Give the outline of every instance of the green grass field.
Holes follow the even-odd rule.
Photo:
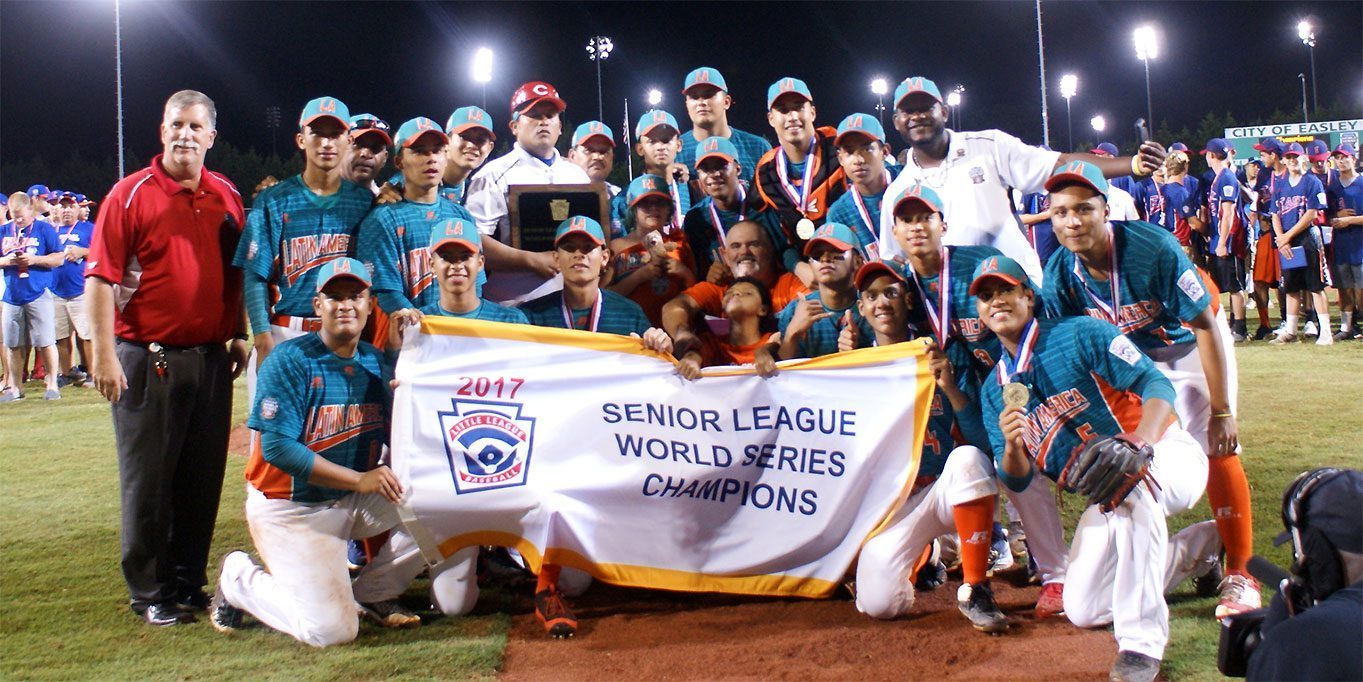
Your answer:
[[[58,404],[32,398],[0,407],[0,634],[0,679],[175,679],[240,677],[332,680],[381,678],[485,678],[497,675],[511,618],[498,612],[457,619],[434,618],[418,630],[392,634],[364,623],[355,644],[318,651],[264,628],[251,628],[226,638],[204,623],[160,630],[144,626],[129,612],[119,569],[119,511],[117,471],[108,406],[92,390],[68,389]],[[1307,343],[1279,349],[1260,343],[1241,348],[1240,426],[1246,465],[1255,494],[1256,551],[1285,566],[1288,553],[1269,544],[1280,529],[1280,493],[1298,472],[1325,464],[1361,468],[1359,383],[1363,375],[1363,343],[1352,342],[1321,349]],[[1172,680],[1217,678],[1214,661],[1218,628],[1211,614],[1215,599],[1176,598],[1172,604],[1172,640],[1163,670]],[[242,512],[244,459],[234,456],[229,462],[209,579],[215,578],[217,559],[230,549],[250,547]],[[1208,516],[1206,503],[1173,520],[1171,531]],[[237,422],[244,418],[244,389],[239,385]],[[417,584],[408,595],[417,604],[425,586]],[[1066,505],[1071,526],[1079,505]],[[36,384],[29,385],[29,396],[42,395]]]

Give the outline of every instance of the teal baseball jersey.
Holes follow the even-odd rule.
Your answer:
[[[436,300],[418,309],[425,315],[453,317],[510,323],[529,324],[527,317],[521,310],[480,299],[480,305],[472,311],[464,313],[459,313],[447,311],[441,306],[437,296]]]
[[[826,221],[840,223],[851,227],[859,240],[858,248],[864,257],[871,260],[879,260],[878,243],[881,204],[884,198],[885,189],[873,195],[861,195],[856,186],[849,186],[848,190],[831,204],[826,215]],[[886,164],[885,188],[893,181],[901,167]]]
[[[719,208],[710,196],[706,196],[685,215],[682,226],[697,268],[696,275],[703,279],[712,263],[722,260],[720,256],[721,235],[725,235],[734,224],[746,219],[760,224],[775,247],[775,253],[779,253],[786,248],[786,239],[775,213],[769,210],[756,211],[744,204],[744,195],[740,192],[740,204],[744,208],[739,211],[729,211]]]
[[[316,332],[282,342],[272,351],[260,369],[255,398],[247,425],[261,434],[262,441],[272,435],[300,443],[306,450],[295,448],[284,456],[267,457],[261,446],[254,443],[246,469],[247,480],[269,498],[314,503],[337,499],[349,493],[308,483],[315,455],[337,465],[363,473],[375,466],[388,435],[391,406],[391,368],[384,363],[378,350],[362,340],[352,358],[341,358],[330,350]]]
[[[954,344],[946,352],[955,376],[957,386],[965,395],[968,404],[965,410],[957,411],[940,388],[934,388],[929,418],[925,432],[918,473],[920,477],[940,475],[948,457],[955,448],[965,445],[972,445],[986,452],[990,451],[989,437],[981,422],[979,405],[980,379],[974,368],[974,362],[964,344]]]
[[[975,297],[969,293],[971,279],[979,263],[988,257],[1004,255],[992,246],[947,246],[948,255],[944,272],[932,277],[919,277],[913,273],[911,266],[905,266],[911,280],[906,284],[910,295],[910,325],[916,336],[938,337],[933,317],[940,318],[942,280],[944,273],[949,279],[947,286],[947,327],[951,330],[946,346],[949,350],[956,343],[964,343],[975,363],[975,371],[981,375],[994,367],[1002,353],[1000,342],[978,316]],[[925,293],[929,301],[924,300]]]
[[[1001,461],[1004,451],[1004,438],[997,420],[1003,409],[1002,388],[1009,381],[1019,382],[1029,389],[1024,440],[1029,456],[1037,468],[1053,480],[1059,476],[1075,447],[1093,437],[1108,437],[1135,430],[1141,421],[1143,401],[1159,398],[1173,404],[1175,395],[1171,383],[1139,349],[1112,324],[1088,317],[1035,320],[1036,340],[1029,353],[1024,351],[1025,343],[1019,345],[1019,355],[1030,356],[1024,367],[1017,367],[1017,360],[1006,351],[995,371],[983,379],[981,389],[981,414],[996,460]],[[1019,370],[1011,378],[1004,375],[1015,369]]]
[[[844,313],[849,309],[852,313],[852,323],[857,326],[859,347],[871,345],[875,337],[874,332],[859,310],[855,300],[849,308],[835,310],[823,305],[819,292],[815,290],[801,298],[792,301],[777,314],[778,330],[784,335],[794,316],[796,307],[804,300],[814,300],[819,301],[825,312],[833,313],[828,317],[814,322],[801,340],[797,342],[798,357],[811,358],[838,352],[838,337],[842,330]]]
[[[372,289],[383,310],[391,312],[405,308],[420,308],[438,300],[439,289],[431,269],[431,228],[446,219],[463,219],[471,225],[475,222],[465,207],[441,197],[429,204],[405,200],[395,203],[376,206],[362,222],[358,231],[356,258],[365,264],[373,279]],[[481,271],[476,282],[481,286],[487,279]]]
[[[652,326],[639,305],[632,300],[608,290],[599,290],[597,305],[583,309],[566,309],[561,292],[555,292],[524,303],[519,307],[531,324],[536,326],[591,331],[621,335],[637,334],[641,335]]]
[[[1163,348],[1195,342],[1193,332],[1182,324],[1194,319],[1212,303],[1200,276],[1172,234],[1156,225],[1142,221],[1119,221],[1111,223],[1112,245],[1110,255],[1115,254],[1116,267],[1109,280],[1096,281],[1074,254],[1063,247],[1053,254],[1045,269],[1046,288],[1041,297],[1048,317],[1086,315],[1115,324],[1146,354]]]
[[[233,265],[258,276],[276,288],[278,296],[273,308],[274,314],[313,317],[312,298],[316,290],[316,269],[328,261],[353,254],[356,231],[373,203],[374,196],[369,190],[342,179],[338,192],[328,196],[319,196],[305,185],[300,175],[291,177],[263,191],[254,202],[233,260]]]
[[[764,154],[772,148],[770,143],[763,137],[735,128],[731,127],[729,141],[734,144],[738,152],[740,167],[740,179],[746,184],[750,184],[757,165]],[[695,167],[697,141],[693,131],[688,131],[680,135],[681,148],[675,160],[691,169]]]

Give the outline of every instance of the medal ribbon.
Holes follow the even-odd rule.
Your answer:
[[[1120,309],[1120,278],[1117,263],[1118,256],[1115,241],[1115,227],[1110,227],[1108,236],[1110,269],[1109,281],[1112,304],[1110,306],[1101,300],[1100,296],[1089,284],[1084,275],[1084,267],[1080,259],[1075,258],[1073,270],[1076,277],[1083,285],[1089,297],[1102,313],[1106,320],[1120,328],[1118,317]]]
[[[810,192],[817,160],[814,154],[814,150],[817,139],[817,134],[812,136],[806,156],[806,164],[803,176],[802,185],[797,189],[789,181],[789,172],[787,168],[787,158],[783,147],[778,146],[776,170],[781,187],[798,212],[804,215],[806,208],[806,201]]]
[[[1006,351],[1001,356],[998,365],[999,370],[997,378],[1000,386],[1010,383],[1016,375],[1029,370],[1034,347],[1039,335],[1039,326],[1035,317],[1025,326],[1022,340],[1018,347],[1016,363],[1010,359]]]
[[[913,275],[913,280],[927,309],[927,313],[940,348],[945,349],[950,335],[950,310],[949,299],[950,277],[950,250],[944,246],[941,252],[942,267],[938,278],[938,300],[934,305],[928,287],[924,286],[918,274],[909,267]]]
[[[711,221],[717,235],[719,248],[724,249],[727,232],[719,215],[713,198],[711,198],[707,206]],[[745,218],[743,210],[746,198],[746,194],[741,184],[738,187],[738,222],[742,222]]]
[[[874,232],[879,230],[879,224],[873,224],[868,210],[860,193],[853,188],[852,195],[856,209],[861,219],[868,229]],[[887,188],[891,181],[891,176],[889,170],[884,170],[884,180]]]
[[[597,332],[602,313],[602,295],[598,290],[598,294],[592,305],[589,327],[586,331]],[[570,308],[566,302],[566,295],[561,293],[561,311],[566,329],[576,329],[575,319]]]

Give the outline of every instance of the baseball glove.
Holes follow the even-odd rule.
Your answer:
[[[1112,437],[1091,439],[1077,448],[1059,477],[1058,483],[1063,489],[1085,496],[1089,503],[1099,505],[1104,514],[1110,512],[1123,502],[1133,489],[1144,480],[1151,486],[1148,468],[1153,456],[1153,448],[1142,439],[1132,434],[1122,434]]]

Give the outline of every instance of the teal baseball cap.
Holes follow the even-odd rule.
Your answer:
[[[885,143],[885,133],[883,128],[876,117],[869,114],[859,113],[853,113],[845,118],[838,126],[835,139],[835,144],[840,144],[845,136],[851,135],[858,136],[863,136],[882,143]]]
[[[716,136],[712,136],[697,143],[695,150],[695,167],[699,168],[700,163],[709,157],[718,157],[723,158],[731,163],[738,162],[738,151],[736,147],[729,139]]]
[[[472,128],[480,128],[488,132],[492,139],[496,139],[495,132],[489,124],[490,116],[485,110],[476,106],[466,106],[454,110],[447,120],[444,131],[449,135],[461,134]]]
[[[1034,291],[1025,270],[1014,260],[1006,256],[999,255],[989,257],[980,262],[974,272],[968,293],[973,296],[978,295],[979,288],[987,281],[991,279],[998,279],[1014,286],[1020,286]]]
[[[333,97],[321,97],[310,100],[305,106],[300,116],[299,125],[300,130],[317,120],[323,118],[331,118],[341,125],[343,129],[349,130],[350,124],[350,113],[347,106],[339,100]]]
[[[627,205],[632,207],[641,200],[650,196],[658,196],[670,200],[670,196],[667,191],[667,181],[659,175],[643,174],[631,181],[626,192]]]
[[[325,262],[319,269],[316,284],[316,291],[320,292],[332,281],[339,278],[349,278],[359,281],[367,287],[372,285],[371,277],[364,264],[354,258],[342,257]]]
[[[944,103],[940,90],[934,81],[921,76],[912,76],[903,80],[896,88],[894,95],[894,107],[898,108],[905,98],[916,93],[926,93],[939,103]]]
[[[385,146],[391,145],[392,141],[389,124],[373,114],[365,113],[349,117],[349,124],[350,140],[355,141],[367,135],[377,135],[382,138]]]
[[[653,130],[661,126],[671,127],[678,135],[680,131],[676,118],[671,114],[665,111],[657,109],[652,109],[641,115],[637,122],[635,129],[635,136],[641,139]]]
[[[1070,161],[1056,168],[1046,182],[1044,188],[1049,192],[1073,184],[1080,184],[1091,188],[1106,198],[1109,191],[1109,183],[1098,168],[1093,164],[1083,161]]]
[[[687,74],[682,92],[686,95],[693,87],[704,85],[711,85],[727,93],[728,87],[726,82],[721,74],[718,70],[711,67],[700,67]]]
[[[901,264],[895,261],[872,260],[865,263],[857,272],[854,277],[855,287],[860,291],[878,275],[887,274],[901,282],[907,282],[907,277]]]
[[[767,92],[767,104],[769,111],[777,99],[786,95],[796,95],[810,102],[814,101],[811,92],[804,81],[793,77],[783,77],[770,85]]]
[[[418,142],[422,138],[428,135],[435,135],[444,144],[448,144],[449,140],[447,135],[435,121],[426,117],[417,117],[407,121],[400,126],[394,140],[395,146],[400,149],[410,147]]]
[[[446,244],[459,244],[465,246],[475,253],[481,252],[481,234],[473,222],[461,218],[441,220],[433,226],[430,233],[430,250],[433,254]]]
[[[571,142],[571,146],[576,147],[582,145],[589,139],[596,137],[603,137],[613,148],[615,145],[612,132],[607,125],[600,121],[586,121],[580,125],[575,130]]]
[[[845,224],[834,222],[825,222],[806,243],[803,253],[806,257],[810,255],[815,245],[820,242],[826,243],[843,252],[854,250],[859,241],[852,229]]]
[[[942,213],[943,209],[943,203],[939,195],[932,189],[920,183],[916,183],[902,190],[892,204],[892,213],[897,214],[903,205],[911,203],[918,203],[928,208],[930,212]]]
[[[568,218],[560,223],[556,231],[554,241],[555,247],[563,239],[570,235],[580,233],[585,235],[599,246],[605,245],[605,234],[600,223],[590,217],[578,215]]]

